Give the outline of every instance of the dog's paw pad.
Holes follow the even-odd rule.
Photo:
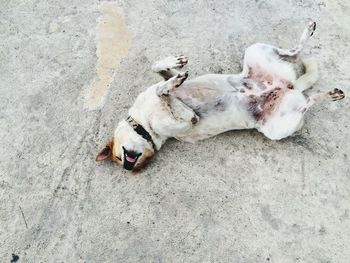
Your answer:
[[[188,60],[186,56],[182,55],[179,55],[181,56],[175,57],[176,61],[176,66],[177,68],[181,68],[187,64],[188,62]]]
[[[310,21],[312,22],[309,22],[307,27],[310,35],[311,36],[313,35],[315,30],[316,30],[316,22]]]
[[[194,126],[194,124],[198,123],[199,119],[200,118],[196,115],[195,115],[191,118],[191,122]]]
[[[165,58],[161,60],[156,62],[153,66],[152,69],[158,72],[161,71],[169,71],[170,69],[181,68],[187,64],[188,60],[186,56],[181,55],[179,56],[170,56]]]
[[[187,71],[183,73],[179,73],[174,80],[175,82],[175,87],[178,87],[187,79],[188,75],[188,71]]]
[[[328,92],[328,94],[332,101],[335,101],[343,99],[345,96],[344,92],[342,90],[338,89],[334,89],[333,91]]]

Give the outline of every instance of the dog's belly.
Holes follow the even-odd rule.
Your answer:
[[[253,115],[250,111],[247,102],[247,95],[240,91],[238,82],[234,84],[227,81],[233,76],[225,75],[207,75],[184,83],[172,94],[192,109],[200,117],[200,121],[185,133],[177,136],[178,139],[186,141],[194,141],[207,138],[229,130],[255,128],[257,123]]]
[[[237,83],[232,84],[228,80],[231,76],[219,75],[205,75],[193,80],[187,81],[174,91],[172,95],[180,100],[196,112],[197,115],[202,118],[207,118],[213,115],[219,115],[225,112],[236,112],[238,113],[246,111],[245,102],[245,94],[239,90],[242,85]]]
[[[212,114],[203,118],[201,118],[199,122],[191,128],[185,132],[176,136],[176,138],[182,141],[190,142],[194,142],[200,140],[206,139],[227,131],[232,130],[236,130],[256,128],[256,122],[247,114],[235,114],[235,116],[232,116],[232,112],[226,111],[219,114]]]
[[[177,138],[186,141],[194,141],[207,138],[229,130],[258,128],[265,123],[274,112],[278,111],[282,101],[287,93],[294,91],[291,83],[276,79],[272,81],[261,78],[241,78],[240,76],[220,75],[208,75],[183,83],[174,93],[174,95],[188,106],[193,109],[200,118],[200,121],[184,134],[180,134]]]

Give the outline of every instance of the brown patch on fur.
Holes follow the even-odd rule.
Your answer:
[[[168,68],[165,70],[163,70],[159,72],[158,73],[166,80],[171,79],[169,78],[173,77],[173,75],[170,69]]]
[[[258,97],[258,96],[253,95],[249,96],[249,107],[254,117],[257,121],[264,121],[278,106],[281,102],[284,95],[286,91],[286,89],[282,89],[279,87],[276,88],[270,91],[264,93]]]
[[[171,98],[172,100],[171,96],[166,95],[162,95],[160,98],[161,104],[162,109],[166,110],[169,114],[170,115],[174,118],[175,118],[175,116],[171,106]]]
[[[278,85],[282,87],[283,88],[294,89],[293,83],[288,80],[284,79],[269,73],[268,70],[263,70],[258,66],[255,68],[249,68],[249,76],[248,78],[257,82],[258,83],[260,82],[271,87],[272,86]],[[280,83],[278,84],[274,84],[275,81],[275,83]]]
[[[133,168],[132,172],[135,174],[136,173],[142,172],[147,165],[150,161],[154,155],[154,151],[149,149],[145,149],[142,154],[139,160],[138,161],[137,165]]]
[[[248,67],[248,71],[247,78],[251,78],[253,75],[253,71],[252,67]]]
[[[111,160],[114,162],[118,163],[120,166],[122,163],[122,161],[121,156],[118,156],[115,151],[115,149],[116,149],[120,148],[118,146],[118,141],[114,139],[114,137],[112,138],[113,148],[113,153],[111,157]]]
[[[198,118],[195,116],[194,115],[191,119],[191,123],[194,124],[196,124],[198,122]]]
[[[245,80],[243,80],[243,86],[249,90],[252,90],[253,89],[252,84],[253,83],[250,83]]]

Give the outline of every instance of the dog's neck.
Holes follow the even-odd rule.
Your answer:
[[[140,122],[135,120],[132,116],[129,115],[126,120],[126,121],[133,129],[137,134],[149,142],[152,146],[154,150],[159,150],[164,142],[164,140],[160,138],[149,125],[140,123]]]
[[[129,124],[134,130],[134,131],[146,140],[151,144],[154,150],[156,150],[156,146],[151,135],[150,134],[142,125],[138,123],[130,116],[128,116],[126,120]]]

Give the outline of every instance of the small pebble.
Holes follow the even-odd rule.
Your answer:
[[[58,31],[59,29],[59,25],[55,22],[51,22],[49,25],[48,29],[48,33],[53,33]]]

